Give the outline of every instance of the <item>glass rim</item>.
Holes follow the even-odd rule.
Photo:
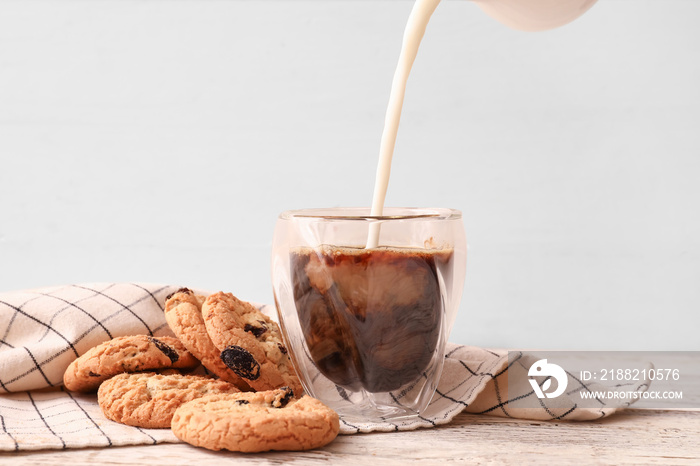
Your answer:
[[[384,208],[384,214],[380,216],[372,216],[369,207],[334,207],[332,208],[312,208],[292,210],[285,211],[279,214],[279,219],[284,220],[302,219],[321,220],[377,221],[408,220],[418,219],[441,220],[456,220],[462,218],[462,214],[459,210],[448,208],[429,208],[407,207],[388,207]]]

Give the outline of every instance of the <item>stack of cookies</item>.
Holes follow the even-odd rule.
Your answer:
[[[166,321],[177,337],[151,337],[143,335],[119,337],[94,347],[70,364],[63,377],[66,389],[84,392],[97,391],[99,404],[107,418],[129,425],[150,428],[171,428],[177,437],[191,444],[211,449],[251,452],[274,450],[305,450],[326,445],[338,435],[339,423],[338,414],[310,396],[299,396],[303,391],[292,365],[278,325],[249,303],[239,300],[233,294],[220,292],[207,297],[196,295],[189,289],[183,288],[166,298],[165,309]],[[187,374],[201,365],[213,376]]]

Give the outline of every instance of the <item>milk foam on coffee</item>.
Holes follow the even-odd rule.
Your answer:
[[[440,0],[416,0],[405,29],[399,60],[394,76],[380,146],[379,160],[376,175],[371,212],[372,216],[382,216],[390,174],[392,160],[408,78],[428,23]],[[536,31],[554,28],[565,24],[577,18],[589,9],[598,0],[477,0],[477,4],[488,14],[511,28],[529,31]],[[377,248],[381,223],[373,221],[370,225],[366,248]]]

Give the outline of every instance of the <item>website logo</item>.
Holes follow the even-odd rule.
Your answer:
[[[541,359],[532,364],[528,372],[529,382],[538,398],[554,398],[560,396],[566,389],[568,382],[568,378],[566,372],[558,365],[552,363],[548,363],[546,359]],[[531,377],[548,377],[544,382],[541,387],[536,380]],[[556,389],[550,393],[548,391],[552,385],[552,377],[557,381]]]

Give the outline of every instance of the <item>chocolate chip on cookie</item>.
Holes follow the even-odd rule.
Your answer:
[[[261,325],[257,326],[246,323],[244,327],[244,331],[252,333],[256,338],[258,338],[264,333],[267,331],[267,326],[266,326],[264,321],[259,321],[257,322]]]
[[[171,299],[176,293],[182,293],[193,294],[192,290],[188,289],[190,288],[183,287],[167,295],[165,299],[166,301]]]
[[[174,434],[180,439],[193,445],[213,450],[225,450],[245,452],[257,452],[273,450],[308,450],[326,445],[336,437],[339,431],[339,419],[337,414],[319,401],[306,395],[295,400],[290,389],[283,389],[244,393],[206,396],[194,400],[179,407],[173,417],[171,426]]]
[[[247,380],[257,380],[260,375],[260,365],[251,354],[243,348],[239,346],[232,345],[224,349],[221,354],[221,360],[232,370],[241,377]]]
[[[173,364],[174,364],[178,361],[179,357],[177,350],[176,350],[165,343],[164,342],[153,337],[148,337],[151,342],[162,352],[170,359]]]
[[[272,406],[278,408],[282,408],[286,406],[294,397],[294,393],[292,389],[288,387],[283,387],[277,391],[280,392],[277,394],[272,402]]]
[[[64,384],[68,390],[85,392],[96,390],[103,381],[115,375],[126,372],[134,372],[167,368],[177,368],[190,369],[198,366],[199,362],[176,337],[160,337],[156,338],[143,335],[118,337],[94,347],[71,363],[64,374]]]

